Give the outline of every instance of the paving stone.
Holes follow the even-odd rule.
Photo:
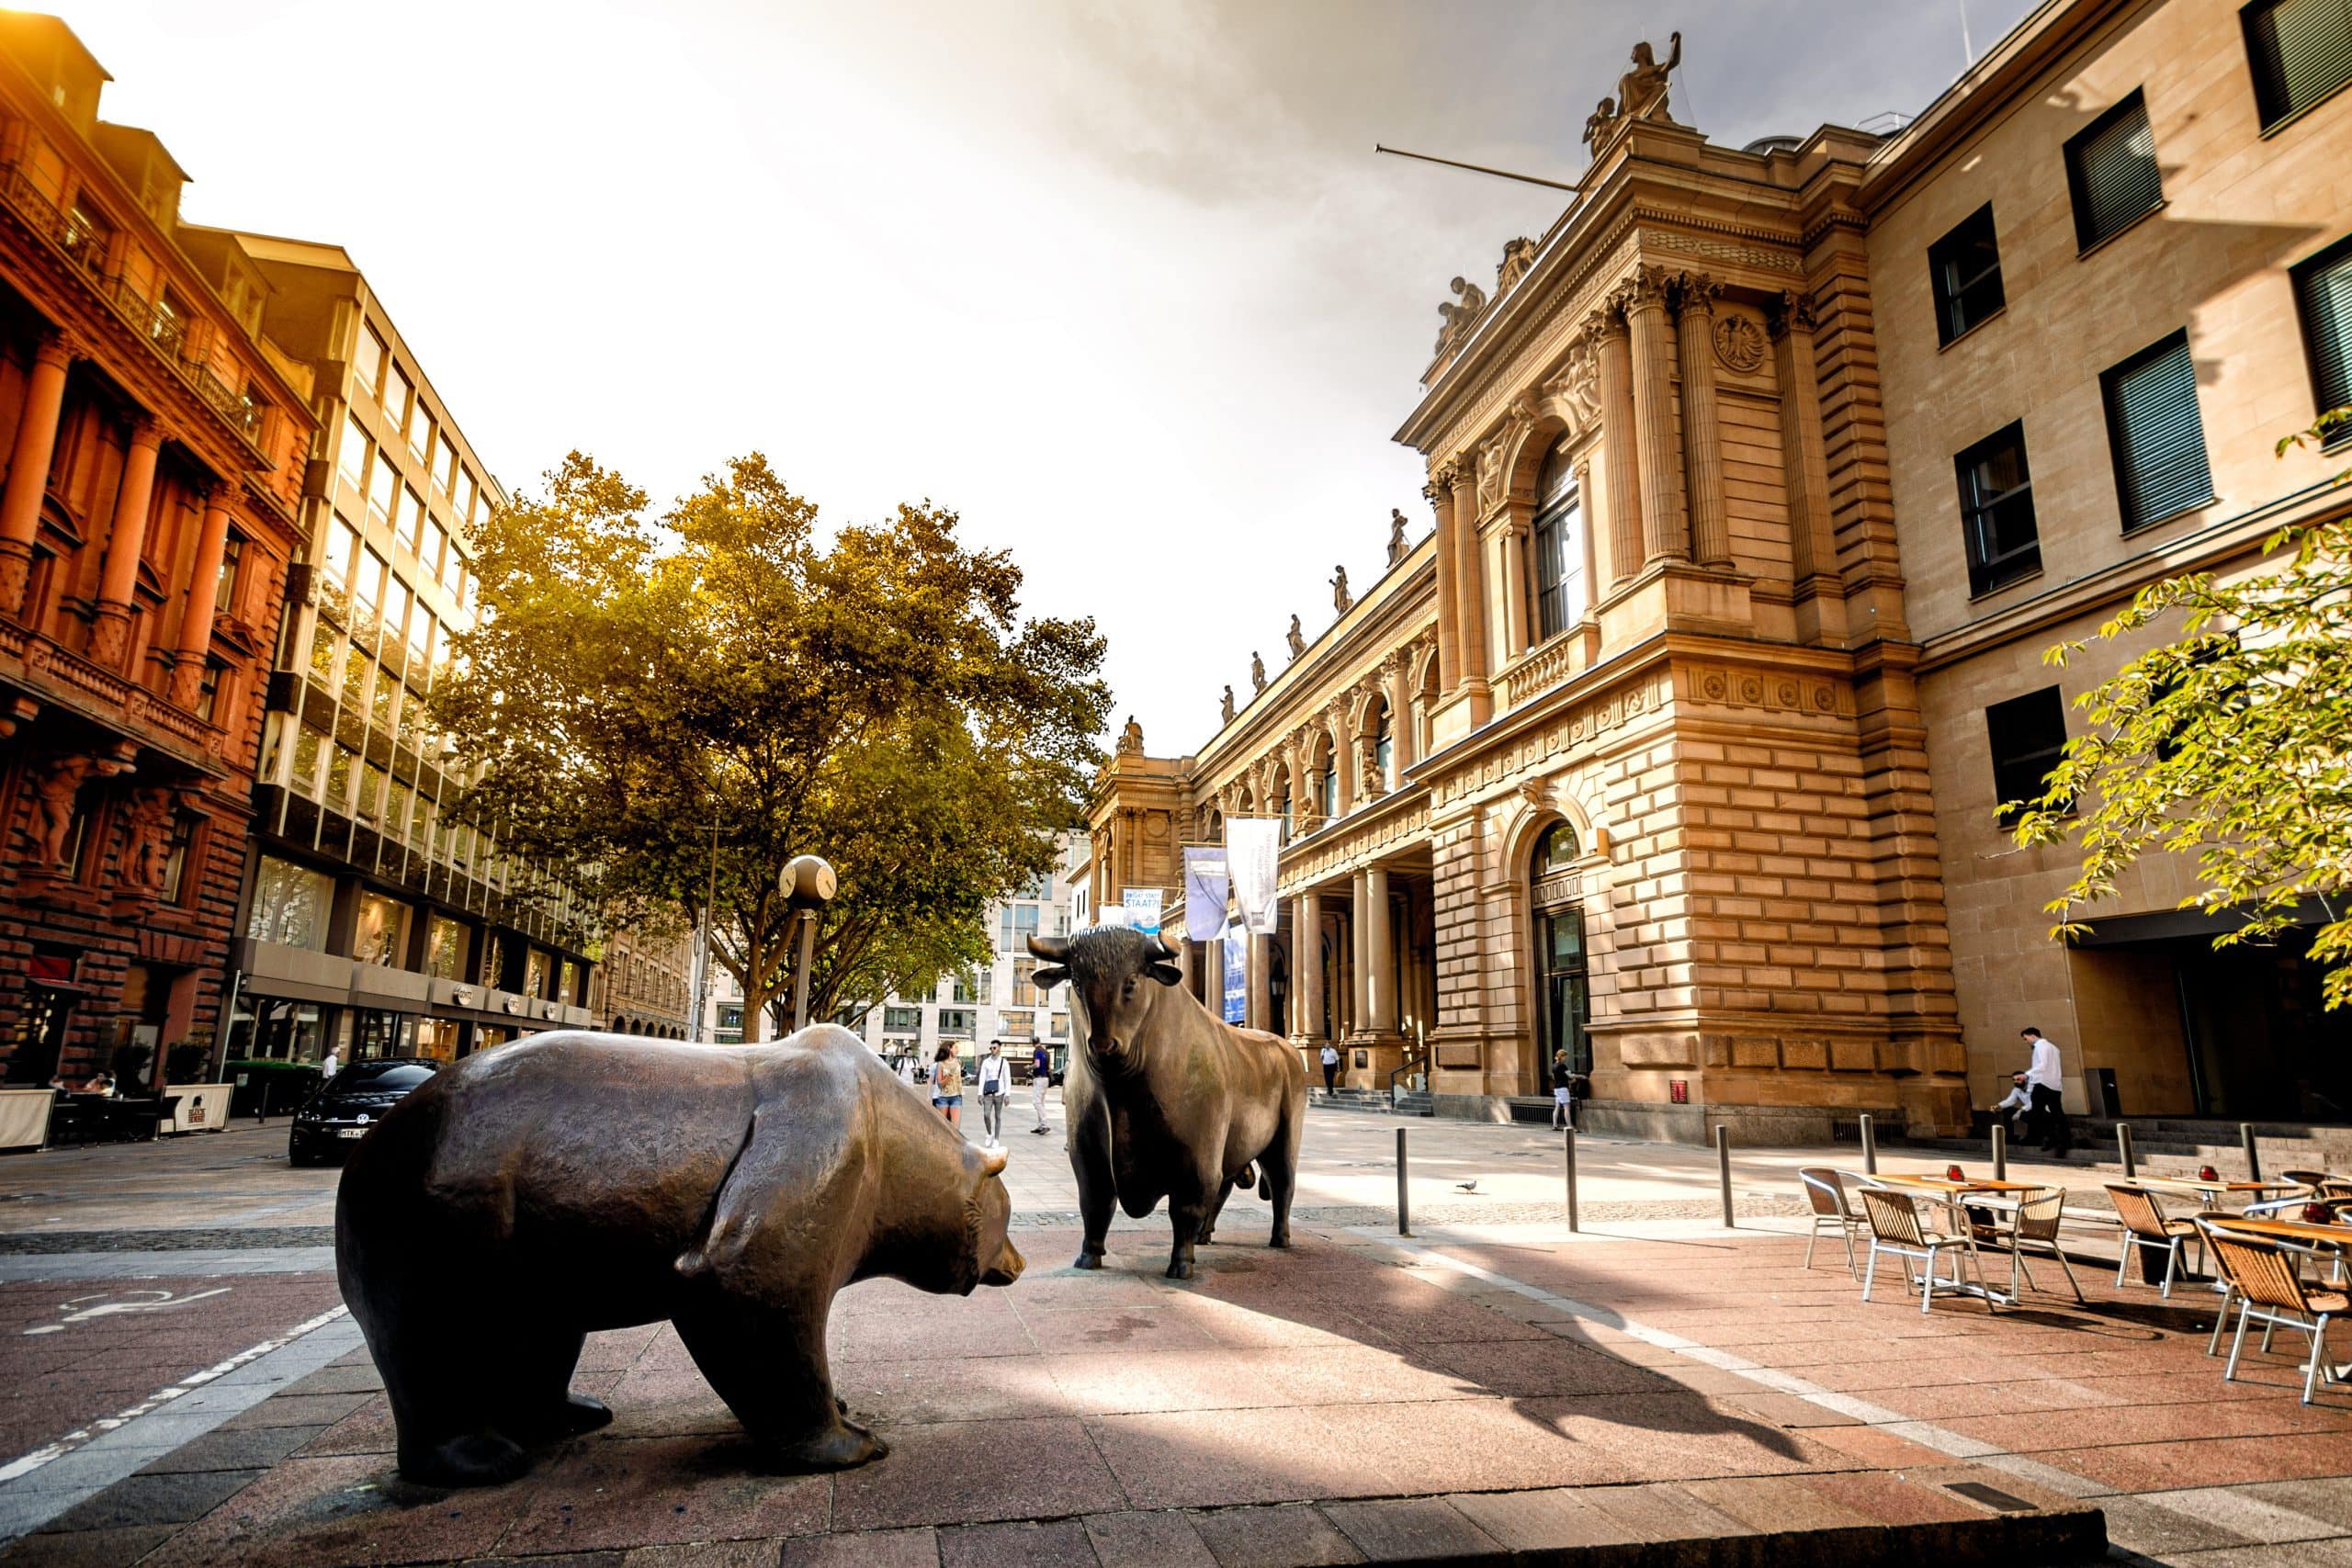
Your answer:
[[[133,1562],[172,1536],[178,1527],[168,1524],[33,1534],[0,1550],[0,1560],[12,1568],[117,1568]]]
[[[1363,1555],[1317,1508],[1306,1505],[1238,1507],[1191,1514],[1194,1529],[1222,1568],[1321,1568],[1363,1562]]]
[[[133,1473],[52,1520],[52,1528],[64,1530],[84,1530],[184,1523],[199,1517],[267,1472],[263,1468],[238,1470]]]
[[[797,1538],[783,1542],[779,1568],[939,1568],[940,1559],[936,1530],[927,1528],[883,1530]]]
[[[2352,1476],[2253,1483],[2239,1489],[2250,1495],[2342,1527],[2346,1533],[2352,1533]]]
[[[1084,1524],[1074,1518],[1044,1523],[1029,1522],[962,1526],[939,1529],[937,1546],[940,1568],[1074,1568],[1095,1562],[1095,1555]]]
[[[898,1428],[887,1432],[894,1450],[888,1462],[842,1473],[834,1478],[832,1528],[837,1530],[1029,1518],[1116,1511],[1129,1503],[1079,1420],[1059,1419],[949,1423]]]
[[[268,1427],[308,1426],[328,1426],[347,1416],[378,1396],[366,1393],[300,1394],[275,1393],[222,1424],[222,1430],[239,1430]]]
[[[2250,1544],[2249,1539],[2222,1526],[2162,1505],[2146,1495],[2119,1495],[2100,1499],[2098,1505],[2106,1517],[2109,1540],[2115,1546],[2160,1561],[2170,1562],[2176,1554]]]
[[[1096,1557],[1102,1568],[1216,1568],[1216,1560],[1184,1512],[1125,1512],[1089,1516],[1083,1521]]]
[[[275,1464],[317,1437],[324,1428],[298,1426],[209,1431],[145,1466],[142,1473],[264,1469]]]
[[[1546,1489],[1532,1491],[1453,1495],[1447,1499],[1455,1509],[1509,1551],[1538,1552],[1632,1542],[1644,1539],[1639,1531],[1591,1505],[1584,1489]]]
[[[636,1548],[618,1555],[619,1568],[777,1568],[781,1542],[770,1540],[680,1543]]]
[[[380,1392],[384,1386],[380,1374],[371,1363],[359,1366],[331,1365],[311,1373],[288,1384],[280,1392],[288,1396],[329,1393],[369,1393]]]
[[[1681,1485],[1656,1483],[1614,1487],[1595,1487],[1582,1494],[1585,1501],[1644,1540],[1662,1541],[1695,1537],[1735,1536],[1758,1533],[1754,1528],[1702,1502]]]
[[[514,1521],[498,1543],[500,1551],[516,1555],[615,1549],[676,1542],[783,1537],[824,1529],[829,1522],[831,1481],[822,1475],[760,1474],[757,1455],[744,1440],[717,1445],[699,1438],[667,1438],[628,1441],[576,1441],[541,1461],[515,1509]]]
[[[1690,1481],[1680,1483],[1683,1490],[1707,1506],[1761,1533],[1825,1530],[1872,1526],[1878,1522],[1792,1479],[1758,1477]]]
[[[2241,1488],[2210,1487],[2145,1495],[2142,1500],[2236,1534],[2239,1540],[2266,1545],[2349,1534],[2339,1521],[2311,1516],[2278,1500],[2266,1498]]]
[[[1425,1498],[1325,1505],[1321,1511],[1371,1562],[1419,1561],[1493,1552],[1498,1543],[1442,1498]]]

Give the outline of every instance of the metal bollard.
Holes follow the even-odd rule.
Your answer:
[[[2262,1177],[2255,1132],[2252,1123],[2240,1123],[2241,1142],[2245,1156],[2249,1181],[2260,1182]]]
[[[2007,1177],[2007,1127],[1996,1121],[1991,1130],[1993,1172],[1995,1180],[2005,1180]]]
[[[2128,1180],[2136,1178],[2136,1165],[2131,1130],[2128,1123],[2118,1122],[2116,1129],[2120,1158],[2123,1175]]]
[[[1566,1198],[1567,1228],[1571,1234],[1579,1231],[1576,1136],[1575,1129],[1571,1127],[1565,1133]]]
[[[1878,1168],[1873,1119],[1870,1113],[1860,1113],[1859,1121],[1863,1156],[1863,1168],[1866,1174],[1876,1175]]]
[[[1714,1139],[1718,1159],[1724,1224],[1727,1228],[1736,1228],[1735,1202],[1733,1192],[1727,1124],[1718,1123],[1714,1130]]]
[[[1396,1203],[1398,1234],[1403,1236],[1410,1236],[1409,1220],[1408,1130],[1401,1126],[1396,1129]]]

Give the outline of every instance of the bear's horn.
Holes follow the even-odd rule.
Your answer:
[[[1031,935],[1027,940],[1027,949],[1032,955],[1057,963],[1067,959],[1069,949],[1069,939],[1066,937],[1044,935]]]

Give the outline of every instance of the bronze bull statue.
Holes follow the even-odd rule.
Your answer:
[[[401,1474],[438,1485],[489,1484],[523,1473],[529,1447],[603,1426],[611,1411],[569,1388],[586,1333],[670,1320],[707,1381],[777,1469],[826,1470],[856,1466],[888,1451],[881,1438],[848,1420],[830,1384],[825,1330],[834,1293],[855,1280],[885,1275],[941,1294],[1012,1282],[1023,1263],[1008,1239],[1004,1156],[968,1145],[844,1029],[819,1024],[774,1045],[728,1049],[561,1031],[466,1058],[399,1102],[355,1149],[337,1192],[338,1280],[387,1385]]]
[[[1274,1034],[1227,1025],[1180,987],[1174,953],[1159,938],[1124,929],[1098,928],[1069,937],[1031,937],[1028,950],[1049,964],[1034,976],[1040,987],[1069,981],[1075,1034],[1065,1082],[1068,1146],[1079,1190],[1084,1236],[1077,1268],[1101,1268],[1114,1201],[1136,1219],[1168,1198],[1174,1236],[1168,1278],[1190,1279],[1197,1245],[1208,1242],[1224,1204],[1237,1187],[1252,1187],[1273,1204],[1270,1246],[1285,1248],[1306,1101],[1306,1074],[1298,1052]]]

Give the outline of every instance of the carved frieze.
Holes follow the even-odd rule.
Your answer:
[[[1698,703],[1824,716],[1838,716],[1847,712],[1838,683],[1811,673],[1768,671],[1720,665],[1686,666],[1681,672],[1685,697]]]
[[[1372,860],[1393,846],[1422,837],[1428,832],[1428,806],[1426,799],[1393,812],[1368,813],[1326,830],[1329,838],[1299,843],[1284,859],[1278,879],[1278,893],[1289,897]]]
[[[1486,753],[1473,763],[1431,784],[1432,804],[1440,809],[1498,786],[1509,787],[1524,773],[1563,753],[1589,746],[1611,731],[1662,709],[1668,700],[1670,686],[1662,671],[1606,692],[1571,708],[1540,729],[1528,730],[1507,746]]]

